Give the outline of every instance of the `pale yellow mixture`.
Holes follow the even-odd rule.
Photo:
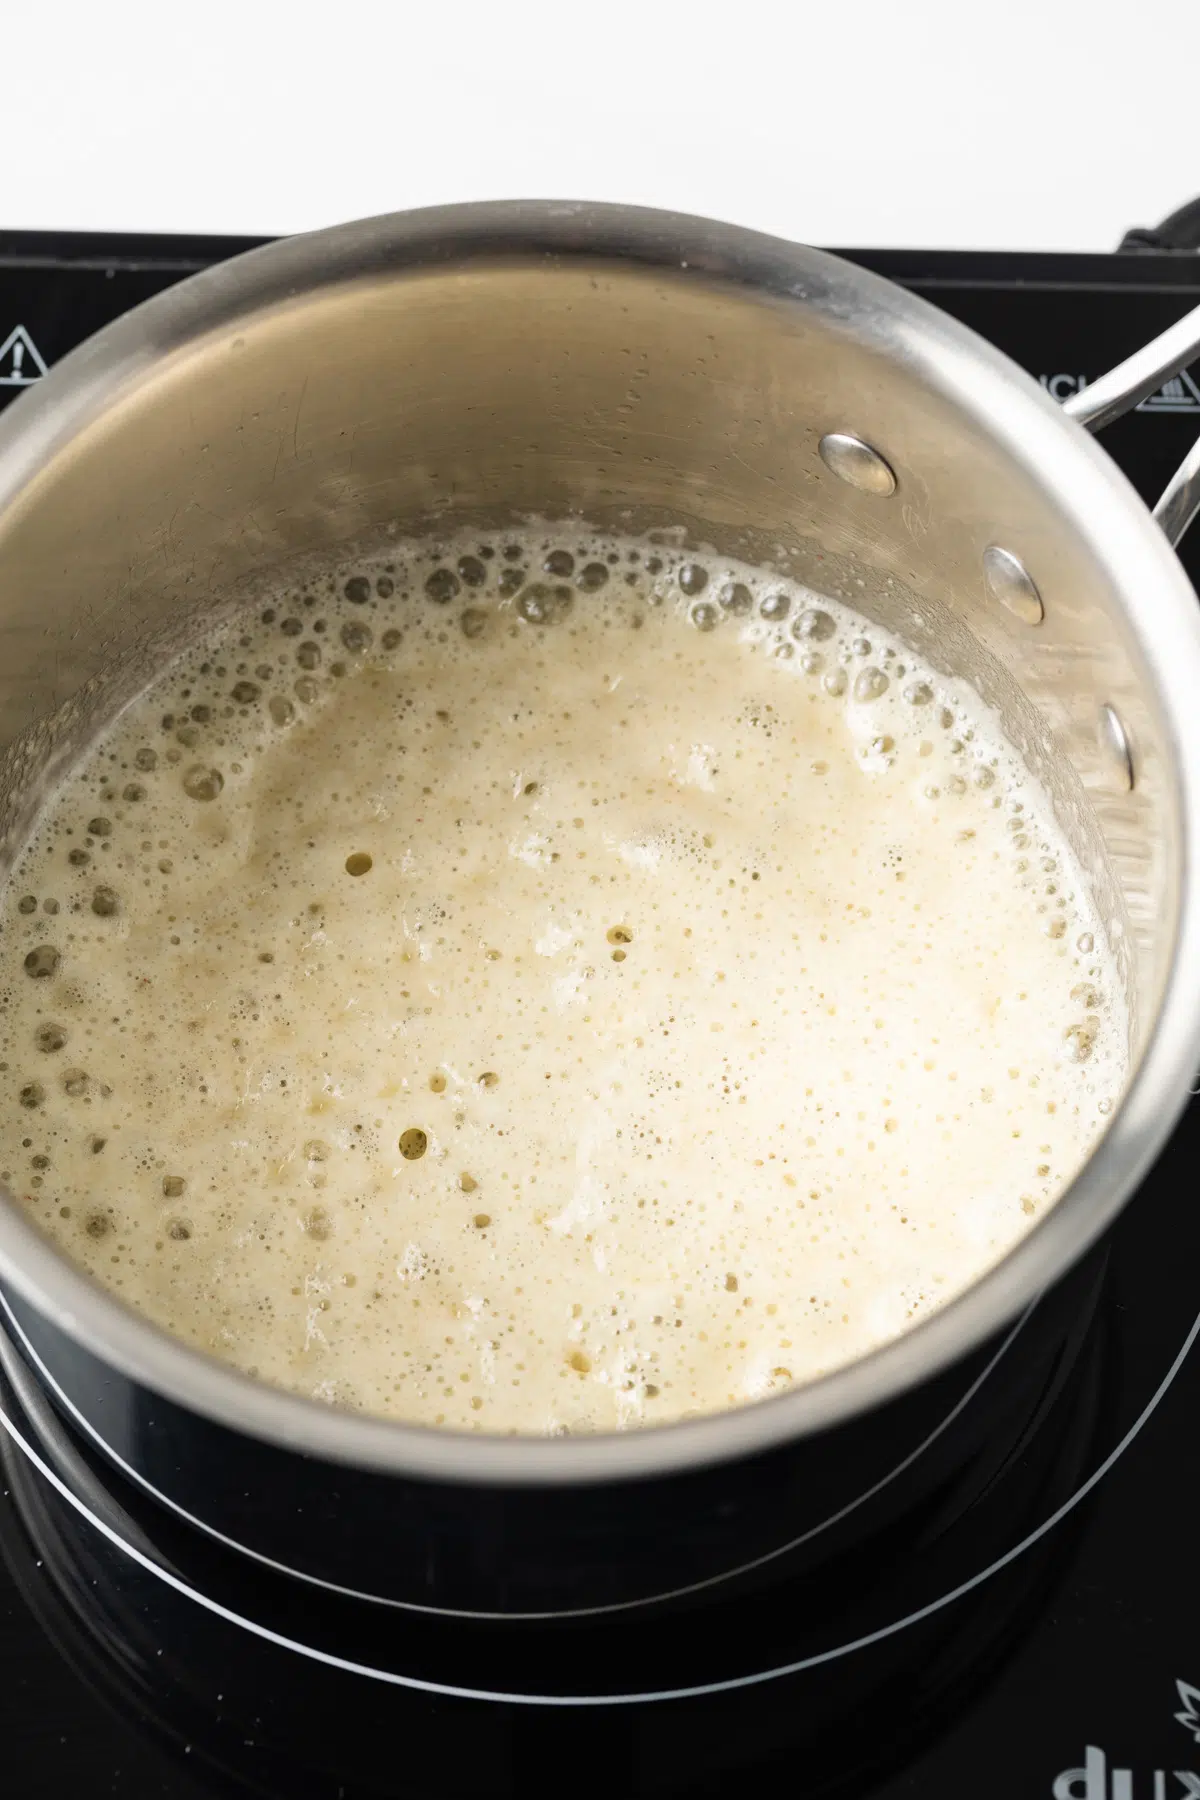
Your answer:
[[[0,1156],[6,1179],[44,1229],[107,1286],[176,1335],[270,1382],[341,1405],[459,1428],[539,1433],[650,1424],[779,1392],[876,1347],[975,1280],[1048,1208],[1101,1132],[1124,1080],[1125,1024],[1119,991],[1081,880],[1038,792],[974,694],[919,667],[904,647],[834,603],[718,558],[546,530],[402,551],[291,587],[206,643],[133,706],[51,804],[4,897],[0,933]]]

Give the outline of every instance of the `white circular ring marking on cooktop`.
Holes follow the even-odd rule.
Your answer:
[[[285,1637],[238,1614],[198,1592],[154,1562],[88,1510],[28,1444],[0,1407],[0,1424],[61,1497],[111,1543],[154,1576],[210,1612],[272,1644],[341,1671],[413,1690],[445,1697],[527,1706],[586,1707],[630,1705],[704,1697],[757,1685],[794,1675],[874,1644],[938,1612],[1001,1571],[1054,1528],[1100,1483],[1141,1431],[1172,1384],[1200,1332],[1199,1314],[1166,1375],[1126,1434],[1082,1486],[1033,1532],[978,1574],[936,1600],[885,1627],[830,1650],[765,1671],[687,1687],[625,1694],[589,1695],[528,1694],[465,1687],[372,1668]]]
[[[438,1607],[384,1597],[340,1585],[269,1557],[217,1529],[153,1486],[144,1476],[117,1453],[54,1379],[13,1313],[6,1297],[0,1292],[0,1305],[26,1353],[46,1384],[80,1427],[123,1473],[157,1501],[188,1523],[223,1545],[280,1574],[349,1599],[435,1617],[505,1623],[548,1621],[614,1615],[700,1592],[749,1573],[794,1550],[855,1512],[915,1463],[948,1428],[985,1383],[1041,1302],[1038,1295],[1020,1316],[987,1365],[941,1421],[920,1444],[871,1487],[801,1535],[751,1561],[692,1584],[623,1603],[564,1611],[505,1613]]]

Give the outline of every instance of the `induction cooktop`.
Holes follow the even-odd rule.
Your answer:
[[[1191,1183],[1200,1153],[1200,1098],[1118,1225],[1084,1315],[1070,1375],[1048,1395],[1022,1449],[943,1543],[897,1565],[849,1630],[803,1619],[788,1580],[731,1598],[718,1591],[663,1616],[510,1625],[424,1617],[318,1594],[201,1537],[123,1482],[44,1402],[12,1322],[0,1316],[0,1783],[6,1797],[187,1800],[236,1794],[340,1800],[451,1796],[795,1794],[931,1800],[1176,1800],[1200,1795],[1200,1584],[1193,1539],[1200,1457],[1200,1212]],[[1200,301],[1200,255],[1134,233],[1118,255],[1067,256],[894,251],[846,253],[944,307],[1016,358],[1061,401]],[[251,246],[248,240],[0,233],[0,408],[12,402],[90,332],[186,275]],[[1102,439],[1144,497],[1153,500],[1200,430],[1200,365],[1168,382]],[[1200,527],[1182,551],[1193,580],[1200,580]]]

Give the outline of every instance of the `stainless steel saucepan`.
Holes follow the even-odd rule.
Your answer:
[[[634,529],[683,524],[696,544],[775,567],[893,627],[941,670],[973,681],[1049,791],[1118,949],[1131,1008],[1133,1077],[1102,1143],[1049,1215],[971,1290],[895,1342],[810,1386],[712,1417],[614,1436],[518,1440],[403,1426],[273,1391],[170,1339],[76,1270],[7,1195],[0,1202],[0,1311],[23,1369],[81,1436],[167,1505],[254,1558],[387,1605],[528,1616],[639,1604],[838,1558],[972,1494],[1015,1451],[1093,1293],[1104,1234],[1149,1167],[1184,1101],[1200,1046],[1200,611],[1172,549],[1200,500],[1200,455],[1192,454],[1153,517],[1087,431],[1142,398],[1200,348],[1200,310],[1061,410],[1011,362],[933,307],[838,258],[726,226],[658,212],[531,202],[449,208],[366,221],[258,249],[160,294],[71,354],[0,420],[0,848],[7,867],[47,790],[94,733],[240,580],[302,552],[464,522],[492,528],[536,512]]]

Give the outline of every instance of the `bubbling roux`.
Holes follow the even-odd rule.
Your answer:
[[[642,1426],[734,1405],[807,1381],[890,1339],[977,1279],[1052,1203],[1102,1132],[1126,1073],[1124,1001],[1084,884],[1037,788],[976,694],[921,667],[904,645],[836,603],[725,559],[545,528],[406,548],[288,583],[209,636],[128,709],[48,805],[5,894],[0,932],[0,1162],[31,1216],[79,1265],[171,1333],[268,1382],[340,1405],[458,1429],[540,1433]]]

